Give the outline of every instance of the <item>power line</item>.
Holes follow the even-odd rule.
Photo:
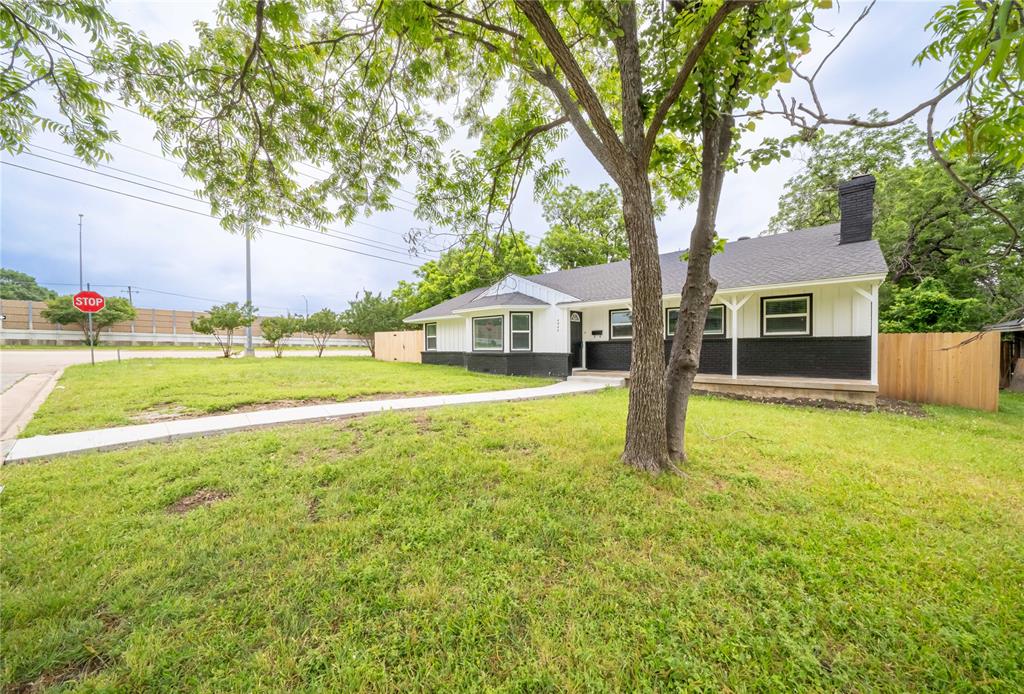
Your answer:
[[[299,225],[284,223],[283,225],[314,233],[324,234],[333,238],[354,243],[387,252],[406,255],[409,250],[384,242],[372,241],[351,233],[329,229],[334,235]],[[93,174],[110,178],[188,200],[204,203],[206,202],[194,196],[178,193],[128,179],[94,170],[88,167],[73,164],[30,152],[24,152],[24,154],[72,168],[78,169]],[[127,172],[130,176],[134,174]]]
[[[1,164],[62,180],[84,186],[120,195],[141,201],[166,207],[217,220],[221,218],[211,214],[136,195],[122,191],[97,185],[20,165],[7,161],[0,161]],[[413,267],[420,267],[415,264],[339,246],[334,245],[265,228],[259,227],[259,231],[286,237],[351,253]]]

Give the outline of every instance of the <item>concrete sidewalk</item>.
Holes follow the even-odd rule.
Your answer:
[[[96,450],[105,450],[149,442],[166,442],[189,437],[289,423],[308,422],[395,410],[431,408],[440,406],[534,399],[594,391],[623,385],[623,379],[577,376],[551,385],[534,388],[497,391],[317,405],[210,416],[157,423],[33,437],[14,441],[4,457],[5,464]]]

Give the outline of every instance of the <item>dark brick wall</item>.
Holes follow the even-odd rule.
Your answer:
[[[564,353],[535,353],[531,352],[513,353],[474,353],[425,351],[421,353],[423,363],[463,367],[473,371],[504,375],[517,375],[550,376],[565,379],[571,372],[571,355]]]
[[[422,362],[426,364],[432,364],[465,367],[464,353],[459,352],[421,351]]]
[[[873,212],[873,197],[875,186],[875,177],[868,175],[856,177],[839,185],[838,190],[840,210],[840,244],[846,243],[866,241],[872,237]]]
[[[588,369],[601,370],[629,370],[631,355],[631,341],[608,341],[606,342],[586,342],[587,358],[586,364]],[[704,339],[701,351],[699,371],[703,373],[731,373],[731,343],[727,340],[716,338]],[[671,351],[672,339],[664,341],[664,355],[667,363]]]
[[[855,379],[870,379],[870,336],[860,337],[801,337],[745,338],[738,340],[738,375],[791,376]],[[588,370],[629,370],[631,355],[631,341],[611,342],[586,342]],[[702,346],[699,373],[731,374],[731,341],[724,339],[705,339]],[[666,361],[671,349],[671,341],[665,340]]]
[[[872,339],[868,336],[858,337],[805,337],[743,338],[738,341],[738,369],[740,375],[781,376],[798,376],[827,378],[870,379],[871,363],[870,352]]]

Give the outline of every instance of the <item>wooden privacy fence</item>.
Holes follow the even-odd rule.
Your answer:
[[[375,351],[375,358],[384,361],[392,361],[420,363],[424,337],[422,331],[398,331],[394,332],[377,332],[374,337]]]
[[[924,403],[956,405],[979,410],[996,411],[998,407],[999,375],[999,333],[966,333],[880,334],[878,352],[879,396]]]

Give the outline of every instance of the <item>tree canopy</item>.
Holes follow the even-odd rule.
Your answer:
[[[883,312],[894,299],[893,288],[908,289],[933,277],[953,299],[973,299],[978,306],[959,323],[962,329],[976,329],[998,320],[1015,308],[1024,307],[1024,240],[1008,235],[1005,223],[949,177],[929,153],[924,132],[912,123],[889,129],[851,129],[832,134],[819,133],[808,143],[804,169],[788,181],[778,209],[770,224],[770,231],[784,231],[840,221],[836,184],[866,170],[876,175],[874,238],[878,239],[890,269],[889,283],[883,287]],[[1018,225],[1024,224],[1024,174],[989,158],[976,164],[960,164],[961,177]],[[884,119],[886,114],[871,114]]]
[[[350,302],[348,308],[340,314],[340,322],[343,330],[359,339],[371,351],[371,356],[375,356],[375,333],[399,330],[403,327],[403,305],[396,300],[364,290],[363,294]]]
[[[72,34],[84,34],[95,52],[110,55],[136,39],[125,24],[116,20],[107,10],[105,0],[11,0],[0,4],[0,50],[5,64],[0,70],[0,151],[15,153],[22,152],[35,132],[43,131],[56,133],[81,159],[93,163],[105,157],[104,147],[118,136],[108,125],[110,105],[104,98],[105,83],[94,77],[93,56],[77,48]],[[56,107],[56,115],[47,115],[48,109],[41,108],[33,96],[38,87],[46,87]]]
[[[530,275],[541,272],[536,252],[526,241],[523,235],[515,232],[507,232],[493,240],[481,234],[473,235],[457,247],[444,252],[439,259],[426,262],[414,271],[417,278],[415,282],[402,281],[392,293],[392,297],[401,304],[405,317],[471,290],[486,287],[510,274]]]
[[[622,213],[620,194],[608,184],[601,184],[596,190],[583,190],[573,184],[563,188],[553,187],[541,192],[540,197],[545,219],[550,226],[536,249],[540,260],[548,269],[564,269],[612,262],[628,258],[629,251],[624,219]]]
[[[56,292],[38,284],[35,278],[25,273],[5,268],[0,268],[0,298],[4,299],[21,300],[44,301],[57,297]]]
[[[106,297],[104,309],[92,314],[92,333],[89,329],[89,315],[79,310],[73,305],[73,295],[65,295],[50,299],[41,313],[44,320],[60,325],[77,325],[82,330],[86,344],[99,344],[101,330],[117,323],[134,320],[136,316],[136,311],[129,301],[122,297]]]

